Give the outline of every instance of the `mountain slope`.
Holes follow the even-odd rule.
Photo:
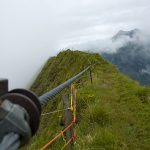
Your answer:
[[[140,34],[140,30],[138,29],[132,29],[134,30],[126,31],[120,30],[116,35],[112,37],[112,39],[113,41],[120,40],[121,37],[128,37],[132,39],[132,38],[136,38],[138,33],[139,34]]]
[[[136,30],[126,31],[121,31],[116,34],[112,39],[112,40],[114,44],[120,40],[122,41],[126,41],[123,45],[116,50],[116,52],[112,53],[102,53],[102,56],[107,60],[118,67],[120,71],[126,74],[132,78],[138,81],[142,84],[146,85],[150,85],[150,43],[144,43],[141,38],[141,34],[139,30],[135,29]]]
[[[107,62],[97,54],[93,54],[76,51],[67,50],[58,54],[57,57],[50,58],[33,85],[31,89],[39,95],[49,90],[73,76],[85,68],[89,63],[100,62],[92,68],[93,84],[90,83],[89,74],[85,74],[82,78],[77,81],[75,85],[77,89],[77,123],[76,127],[77,137],[74,147],[75,150],[114,150],[148,150],[150,146],[150,88],[141,87],[137,82],[133,81],[120,73],[115,67]],[[36,136],[31,140],[30,144],[26,147],[24,149],[32,150],[39,149],[64,128],[60,125],[63,112],[57,114],[42,116],[41,119],[41,123],[40,128]],[[56,97],[53,101],[49,102],[48,105],[43,108],[43,113],[63,108],[61,96],[66,90],[61,95]],[[52,150],[60,150],[64,144],[63,138],[60,138],[48,148]]]

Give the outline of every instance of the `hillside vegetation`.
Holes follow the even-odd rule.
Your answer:
[[[141,87],[138,82],[132,80],[120,73],[117,68],[106,61],[98,54],[67,50],[59,53],[56,57],[50,58],[36,80],[31,89],[39,95],[41,95],[55,87],[78,73],[91,63],[97,62],[99,63],[92,67],[93,85],[91,83],[88,72],[75,83],[77,90],[77,121],[76,128],[77,138],[74,145],[74,150],[149,150],[150,146],[150,88],[146,87]],[[62,123],[63,112],[62,112],[51,115],[42,116],[39,131],[32,139],[28,146],[23,149],[29,150],[38,150],[49,141],[58,133],[63,129]],[[62,95],[69,90],[65,90],[58,96],[48,103],[43,109],[43,113],[53,111],[59,109],[63,109]],[[63,138],[61,137],[48,148],[54,150],[58,150],[62,148],[64,144]]]

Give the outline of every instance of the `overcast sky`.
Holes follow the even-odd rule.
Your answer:
[[[67,47],[73,48],[73,45],[91,41],[99,39],[104,39],[113,36],[119,30],[130,30],[134,28],[138,28],[144,31],[149,32],[150,22],[150,0],[78,0],[0,0],[0,77],[8,78],[10,82],[10,88],[24,87],[27,88],[29,87],[35,78],[42,66],[50,56],[55,55],[62,49],[64,49]]]

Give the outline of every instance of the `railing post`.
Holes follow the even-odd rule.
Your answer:
[[[6,79],[0,79],[0,96],[1,96],[7,93],[8,91],[8,80]]]
[[[66,109],[64,115],[64,122],[65,128],[71,123],[73,118],[72,115],[70,108],[69,110],[70,106],[69,99],[69,94],[64,94],[66,95],[63,95],[62,99],[63,97],[64,107]],[[73,126],[67,130],[65,134],[66,142],[67,142],[72,138],[73,134]],[[71,148],[73,145],[73,141],[72,141],[68,144],[67,148],[70,149],[71,149]]]
[[[90,75],[91,84],[93,84],[93,80],[92,73],[91,69],[89,69]]]

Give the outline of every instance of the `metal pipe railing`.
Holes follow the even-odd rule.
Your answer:
[[[52,98],[61,92],[61,91],[70,85],[77,79],[83,75],[91,66],[92,65],[89,66],[79,73],[73,77],[69,79],[65,82],[61,84],[55,88],[39,97],[39,100],[41,104],[42,105],[46,104],[49,100],[54,99]]]
[[[61,84],[55,88],[44,94],[39,97],[38,99],[41,105],[43,105],[47,103],[48,101],[52,99],[63,90],[66,88],[82,76],[92,65],[90,65],[87,67],[82,71],[73,77],[69,79],[65,82]],[[3,139],[0,144],[0,149],[7,150],[12,150],[13,147],[13,150],[15,150],[19,148],[21,144],[21,139],[19,138],[20,136],[18,132],[18,134],[13,132],[13,131],[9,133],[3,137]],[[4,119],[5,123],[6,122],[8,126],[10,125],[7,122],[7,118],[6,121],[5,122],[5,118]],[[27,124],[27,122],[25,119],[25,124]],[[17,114],[18,116],[21,114]],[[10,110],[9,115],[11,112]],[[28,96],[31,98],[30,96],[32,95]],[[1,121],[0,119],[0,124],[1,122]],[[24,94],[26,93],[21,93]],[[15,105],[17,104],[12,104]],[[1,120],[2,118],[0,117]],[[16,135],[14,136],[11,135]],[[24,111],[26,111],[25,109]],[[14,114],[15,116],[15,113]],[[1,113],[0,115],[1,116]],[[29,115],[30,117],[30,114]],[[19,125],[18,126],[19,128]]]

